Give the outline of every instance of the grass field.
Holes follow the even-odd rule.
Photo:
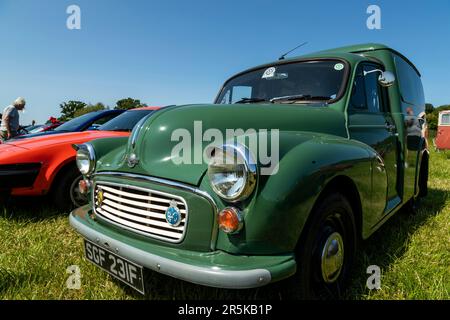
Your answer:
[[[416,215],[412,215],[404,210],[398,213],[379,230],[371,239],[364,243],[356,264],[352,281],[348,294],[348,299],[450,299],[450,153],[431,153],[429,195],[422,202]],[[68,223],[67,213],[63,214],[56,212],[46,201],[17,199],[10,207],[0,209],[0,299],[143,299],[141,295],[137,294],[86,261],[83,257],[82,240],[71,228]],[[148,272],[148,299],[286,299],[294,297],[286,294],[288,284],[284,282],[253,290],[224,290],[202,287],[167,277],[153,272]],[[378,265],[382,270],[381,289],[372,291],[366,289],[366,268],[370,265]],[[81,288],[77,290],[66,289],[66,281],[69,275],[65,270],[71,265],[78,265],[81,271]]]

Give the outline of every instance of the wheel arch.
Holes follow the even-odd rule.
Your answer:
[[[302,240],[305,238],[312,220],[313,213],[317,208],[321,201],[331,194],[338,193],[345,197],[348,200],[353,212],[353,217],[356,229],[356,235],[359,242],[363,239],[362,233],[363,227],[363,217],[361,197],[356,184],[350,177],[342,174],[339,174],[330,179],[323,187],[314,202],[307,219],[303,227],[300,235],[298,244],[302,243]]]
[[[332,193],[339,193],[343,195],[349,202],[352,208],[356,229],[358,236],[362,238],[362,234],[363,218],[362,208],[361,197],[356,184],[351,178],[345,175],[337,175],[330,180],[325,186],[321,192],[318,199],[314,205],[314,209],[319,201],[328,195]]]
[[[49,194],[53,193],[58,183],[65,174],[74,168],[77,168],[75,160],[75,158],[69,158],[58,166],[58,168],[53,171],[52,178],[50,183]]]

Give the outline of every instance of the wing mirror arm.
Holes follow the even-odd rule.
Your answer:
[[[378,82],[381,86],[385,87],[389,87],[393,85],[396,79],[394,74],[390,71],[384,71],[379,69],[375,69],[373,70],[367,71],[363,71],[363,75],[365,76],[368,74],[374,73],[376,72],[380,73],[379,77],[378,78]]]

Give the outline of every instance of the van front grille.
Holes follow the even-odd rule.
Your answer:
[[[137,187],[106,183],[97,183],[95,185],[93,197],[95,213],[101,217],[115,224],[138,233],[155,238],[171,242],[181,242],[184,236],[186,228],[188,215],[188,209],[185,200],[181,197],[157,191]],[[180,218],[177,224],[171,225],[166,218],[166,212],[170,207],[175,207],[180,214]]]

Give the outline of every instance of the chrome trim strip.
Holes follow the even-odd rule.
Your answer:
[[[120,183],[116,183],[105,181],[93,182],[92,203],[92,207],[94,211],[96,217],[106,222],[135,233],[142,235],[146,237],[157,239],[163,241],[173,243],[180,243],[183,241],[187,231],[188,221],[188,214],[189,210],[186,201],[182,197],[159,191]],[[106,217],[96,210],[95,199],[95,191],[98,184],[101,188],[101,184],[102,185],[121,187],[143,191],[161,195],[166,197],[173,198],[182,202],[186,209],[184,227],[183,233],[179,239],[171,239],[167,237],[158,235],[133,228],[124,224],[119,223],[110,219]],[[167,228],[171,228],[169,224]]]
[[[140,132],[143,127],[144,124],[151,115],[152,117],[153,112],[150,112],[149,114],[144,117],[136,124],[134,129],[133,129],[130,137],[130,141],[131,149],[133,149],[134,150],[136,143],[138,137]]]
[[[153,183],[164,186],[168,186],[193,193],[202,197],[206,199],[210,203],[213,208],[214,214],[213,221],[213,225],[211,237],[210,249],[215,251],[218,234],[218,230],[217,215],[219,211],[218,207],[214,199],[206,192],[199,189],[186,184],[181,183],[165,179],[135,174],[120,172],[116,172],[107,171],[103,172],[99,172],[92,174],[93,178],[97,176],[110,176],[119,177],[132,180],[139,181],[145,181]]]
[[[193,283],[213,287],[235,289],[243,289],[260,287],[270,283],[272,279],[271,274],[267,269],[233,270],[225,270],[214,266],[208,267],[202,267],[176,261],[147,252],[133,247],[101,233],[84,224],[75,217],[76,210],[69,215],[70,225],[85,238],[90,241],[115,252],[118,255],[154,271],[179,279]]]

